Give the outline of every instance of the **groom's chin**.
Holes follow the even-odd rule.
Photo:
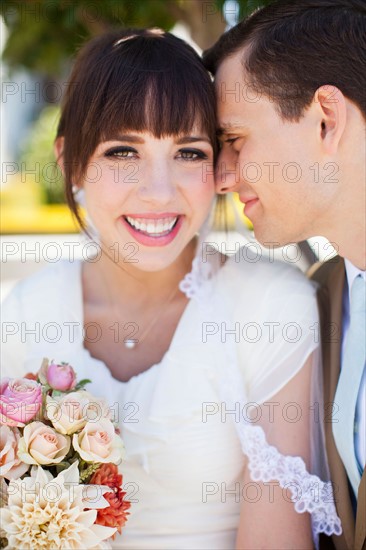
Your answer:
[[[264,229],[262,228],[256,228],[254,225],[254,235],[256,239],[260,244],[262,246],[267,249],[274,249],[283,247],[290,244],[301,241],[303,239],[297,237],[295,233],[291,234],[286,233],[285,235],[283,231],[271,231],[268,227]]]
[[[260,244],[261,245],[266,249],[271,250],[269,249],[274,249],[282,247],[289,243],[286,241],[281,242],[283,241],[275,240],[272,235],[272,237],[266,237],[268,238],[263,237],[262,239],[260,238],[255,234],[254,235],[255,237]]]
[[[268,221],[266,222],[263,218],[253,223],[253,227],[255,239],[265,248],[270,249],[275,249],[303,241],[309,237],[309,232],[300,224],[300,220],[288,219],[278,223],[277,219],[272,221],[272,223]]]
[[[284,236],[282,231],[276,230],[268,224],[261,224],[253,224],[254,234],[257,241],[265,248],[272,249],[281,247],[286,245],[290,241]]]

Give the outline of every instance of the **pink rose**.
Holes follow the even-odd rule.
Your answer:
[[[9,426],[17,426],[22,427],[36,416],[42,404],[42,389],[40,384],[32,380],[22,378],[16,379],[4,378],[0,384],[0,422]]]
[[[0,476],[9,480],[13,479],[17,479],[23,475],[28,469],[29,465],[22,462],[17,456],[18,446],[20,435],[18,428],[9,428],[8,426],[2,425],[0,428]]]
[[[22,461],[28,464],[36,464],[41,465],[56,464],[62,461],[69,451],[71,442],[70,437],[60,434],[50,427],[40,422],[33,422],[24,427],[23,436],[19,441],[18,450],[18,454]]]
[[[53,389],[61,391],[67,391],[73,389],[76,385],[76,375],[74,370],[69,364],[65,363],[58,364],[52,363],[48,365],[46,376],[47,382]]]

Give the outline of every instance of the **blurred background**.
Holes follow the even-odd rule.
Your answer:
[[[159,27],[172,32],[187,41],[200,52],[213,44],[221,34],[259,6],[270,3],[269,0],[74,0],[19,1],[1,0],[0,47],[2,53],[0,121],[1,127],[1,215],[0,220],[1,242],[1,278],[2,298],[6,295],[17,280],[38,269],[46,262],[56,261],[61,257],[70,257],[70,243],[74,243],[75,257],[80,257],[82,237],[65,203],[62,177],[53,157],[53,143],[59,115],[59,107],[75,53],[83,43],[91,37],[116,27]],[[212,239],[227,247],[227,253],[236,252],[239,246],[254,239],[249,220],[245,220],[235,198],[232,202],[236,211],[231,207],[229,214],[229,228],[233,229],[235,220],[242,224],[243,231],[225,234],[222,227],[217,227]],[[331,250],[324,249],[327,241],[319,240],[310,247],[303,243],[298,264],[304,270],[319,256],[330,254]],[[282,250],[275,253],[285,260]],[[297,255],[291,250],[290,258]]]

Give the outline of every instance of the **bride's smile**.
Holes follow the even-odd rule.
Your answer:
[[[148,213],[144,214],[122,216],[121,221],[127,225],[127,229],[135,239],[135,240],[144,245],[149,246],[164,246],[170,243],[175,238],[181,227],[183,220],[183,216],[179,214],[163,213],[161,214]]]

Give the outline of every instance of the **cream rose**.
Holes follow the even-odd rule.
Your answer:
[[[13,479],[17,479],[23,475],[29,468],[29,464],[23,462],[17,457],[18,443],[21,437],[18,428],[11,428],[2,424],[0,427],[0,477],[3,477],[9,480]]]
[[[109,419],[103,418],[97,422],[88,422],[80,433],[73,435],[73,447],[79,454],[81,458],[87,462],[91,462],[112,463],[117,464],[122,460],[124,453],[124,447],[121,438],[116,434],[115,429],[112,423]]]
[[[69,451],[71,443],[70,437],[58,433],[51,427],[46,425],[41,422],[33,422],[24,427],[23,436],[20,440],[18,446],[18,455],[21,460],[28,464],[47,465],[60,463]]]
[[[72,392],[60,397],[55,397],[47,396],[47,405],[46,403],[47,416],[56,430],[63,434],[72,434],[81,430],[88,421],[98,421],[102,418],[109,418],[109,409],[106,403],[101,400],[97,399],[88,392],[83,390],[83,391]]]

